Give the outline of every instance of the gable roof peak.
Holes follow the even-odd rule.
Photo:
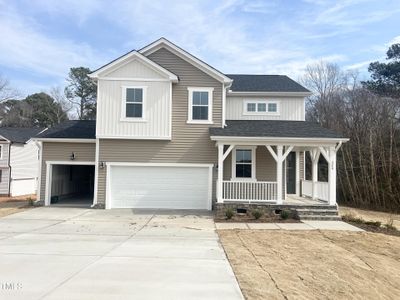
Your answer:
[[[209,75],[219,81],[226,84],[232,84],[232,79],[227,76],[223,73],[208,64],[175,44],[163,36],[155,41],[137,51],[143,55],[147,56],[155,52],[164,47],[165,48],[184,60],[193,65],[205,73]]]

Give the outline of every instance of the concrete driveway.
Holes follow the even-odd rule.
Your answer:
[[[186,215],[179,212],[146,212],[134,213],[130,209],[112,210],[95,210],[75,208],[44,207],[30,210],[0,218],[0,299],[186,299],[242,299],[242,295],[232,270],[216,235],[214,222],[210,216],[193,212]]]

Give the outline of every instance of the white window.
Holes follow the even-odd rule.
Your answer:
[[[136,86],[132,87],[122,87],[122,113],[121,120],[126,121],[144,121],[145,106],[146,92],[146,87],[139,87]]]
[[[232,151],[232,179],[249,180],[256,180],[255,176],[256,172],[255,167],[255,155],[256,147],[251,147],[247,148],[237,148]]]
[[[212,124],[212,115],[213,93],[213,88],[188,87],[188,123]]]
[[[3,145],[0,145],[0,159],[4,158],[3,157]]]
[[[278,101],[255,100],[254,100],[245,100],[244,103],[244,114],[279,114],[279,105]]]

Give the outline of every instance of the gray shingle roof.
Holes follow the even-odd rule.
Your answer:
[[[254,75],[232,74],[226,74],[229,78],[233,79],[233,83],[230,89],[234,92],[310,92],[310,91],[292,79],[285,75]]]
[[[256,137],[278,137],[301,138],[344,138],[341,134],[329,129],[323,128],[318,123],[303,121],[288,121],[266,120],[233,120],[229,121],[226,121],[227,126],[224,128],[210,128],[210,136],[223,136]]]
[[[96,127],[96,120],[70,120],[57,125],[47,130],[41,134],[36,137],[39,138],[52,138],[63,139],[61,138],[70,139],[95,139]]]
[[[14,143],[25,143],[30,139],[35,136],[39,133],[45,129],[43,128],[29,128],[9,127],[0,127],[0,135],[7,139],[8,140]]]

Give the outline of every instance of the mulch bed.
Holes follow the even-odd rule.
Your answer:
[[[396,236],[400,237],[400,231],[396,229],[387,228],[383,227],[379,227],[374,225],[364,224],[366,223],[355,222],[347,220],[344,219],[344,221],[352,225],[362,229],[366,231],[377,233],[380,233],[388,235]]]
[[[225,223],[301,223],[300,220],[295,219],[291,218],[286,219],[282,219],[278,217],[276,218],[265,218],[256,219],[252,217],[248,216],[235,216],[230,219],[222,218],[214,218],[215,223],[216,222]]]

